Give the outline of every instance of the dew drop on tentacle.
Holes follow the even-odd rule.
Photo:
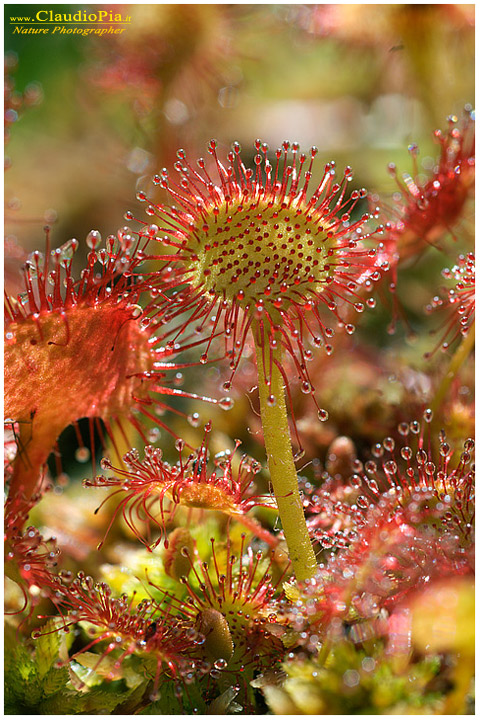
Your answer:
[[[356,504],[359,508],[364,509],[368,509],[368,508],[370,504],[368,500],[365,496],[359,495],[356,501]]]
[[[439,452],[442,457],[448,457],[448,456],[450,452],[450,445],[447,443],[442,443],[439,448]]]
[[[357,458],[355,458],[352,462],[352,468],[355,473],[359,473],[363,471],[363,463]]]
[[[215,660],[214,665],[215,669],[219,670],[223,670],[227,667],[228,663],[228,661],[223,658],[218,658],[220,659]]]
[[[327,535],[323,535],[319,538],[319,542],[325,550],[331,549],[334,545],[334,540],[331,536]]]
[[[148,236],[153,237],[159,232],[159,227],[155,224],[151,224],[146,228],[146,232]]]
[[[395,441],[394,439],[390,437],[386,437],[383,441],[383,445],[385,449],[389,452],[392,452],[395,448]]]
[[[228,410],[232,409],[234,405],[234,401],[231,397],[227,396],[223,398],[222,398],[218,401],[218,405],[224,410]]]
[[[375,462],[371,460],[370,460],[365,463],[365,469],[367,473],[371,474],[375,474],[377,471],[377,466]]]
[[[388,460],[384,465],[384,469],[387,474],[391,474],[392,475],[396,473],[398,468],[396,462],[392,460]]]
[[[99,246],[102,240],[100,232],[97,230],[91,230],[86,237],[86,243],[88,247],[94,250]]]
[[[301,384],[301,391],[305,394],[311,394],[313,391],[313,389],[311,385],[308,381],[303,381]]]
[[[357,474],[353,474],[350,478],[350,484],[354,489],[358,489],[362,486],[363,482],[361,476]]]
[[[432,421],[433,417],[433,411],[430,409],[426,409],[423,414],[423,419],[424,417],[425,422],[429,423]]]
[[[200,423],[200,417],[199,413],[195,412],[188,415],[187,419],[189,423],[192,427],[199,427]]]
[[[410,431],[414,434],[419,434],[420,430],[420,425],[418,421],[412,421],[410,424]]]
[[[143,308],[139,305],[134,305],[130,306],[131,317],[135,319],[141,316],[143,312]]]
[[[76,238],[72,238],[59,247],[60,252],[59,259],[61,264],[64,264],[68,261],[72,259],[79,246],[79,242]]]
[[[413,453],[412,449],[408,446],[403,446],[400,451],[401,457],[405,460],[409,461],[413,457]]]

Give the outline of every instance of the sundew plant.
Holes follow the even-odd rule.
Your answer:
[[[462,715],[474,713],[474,344],[475,322],[474,167],[474,5],[238,5],[138,4],[134,5],[5,5],[5,259],[4,382],[5,555],[4,710],[7,715],[211,715]]]

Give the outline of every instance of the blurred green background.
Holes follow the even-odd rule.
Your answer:
[[[5,5],[5,49],[19,60],[11,75],[20,94],[33,82],[40,84],[44,99],[21,112],[7,149],[12,165],[6,177],[6,204],[19,209],[7,213],[7,230],[28,250],[42,243],[42,219],[46,210],[54,210],[57,218],[53,240],[60,244],[72,236],[83,238],[93,226],[105,234],[116,231],[126,209],[138,209],[134,191],[154,172],[173,161],[177,147],[185,147],[194,157],[205,154],[207,141],[214,136],[225,149],[238,139],[249,159],[253,140],[258,136],[274,147],[284,139],[298,140],[304,148],[317,144],[322,160],[335,159],[340,168],[346,163],[354,167],[356,184],[388,194],[394,187],[384,168],[392,160],[408,172],[412,166],[406,148],[411,141],[420,144],[422,160],[434,154],[430,133],[437,127],[444,127],[447,114],[458,114],[474,94],[474,5],[281,5],[187,4],[93,5]],[[57,13],[106,9],[131,14],[132,21],[121,35],[101,37],[50,34],[46,36],[15,34],[10,18],[51,8]]]
[[[414,142],[420,146],[419,171],[429,172],[439,151],[432,138],[433,131],[474,99],[474,5],[435,4],[351,5],[254,4],[28,5],[5,5],[5,48],[7,55],[8,100],[16,106],[19,120],[12,123],[7,150],[11,165],[6,175],[7,288],[17,293],[18,271],[27,253],[44,245],[44,221],[52,223],[52,245],[57,246],[76,236],[81,242],[92,228],[106,236],[125,224],[123,215],[128,209],[143,220],[143,209],[134,197],[163,166],[172,167],[178,147],[185,148],[192,159],[205,154],[209,138],[217,138],[221,156],[236,139],[242,144],[245,163],[252,162],[254,138],[259,137],[274,148],[285,139],[299,141],[303,150],[318,145],[317,178],[321,176],[324,161],[335,160],[340,171],[349,163],[355,175],[352,187],[366,187],[388,203],[396,187],[385,166],[394,161],[401,172],[413,173],[407,146]],[[403,404],[406,385],[422,403],[432,388],[424,375],[423,353],[435,343],[427,334],[413,349],[405,345],[405,328],[401,326],[393,339],[387,333],[392,308],[379,302],[375,313],[365,313],[354,341],[364,340],[355,365],[339,356],[318,368],[324,403],[333,421],[312,432],[312,456],[340,432],[374,437],[390,421],[386,407]],[[439,324],[425,318],[424,308],[438,288],[441,269],[472,241],[473,206],[466,207],[454,251],[449,258],[432,248],[404,276],[400,296],[413,330],[418,333]],[[34,15],[38,9],[63,13],[109,9],[133,18],[122,34],[103,37],[53,34],[44,36],[14,33],[11,17]],[[254,383],[255,369],[247,360],[239,374],[234,412],[220,415],[224,436],[247,438],[259,430],[254,414],[251,427],[245,428],[245,418],[250,411],[248,392]],[[204,370],[205,392],[218,396],[222,378],[218,366]],[[397,372],[397,362],[421,371],[410,378]],[[303,397],[295,398],[297,417],[309,412]],[[216,412],[210,407],[200,409],[203,418]],[[376,347],[385,348],[379,366]],[[76,258],[80,270],[84,252]],[[185,382],[187,391],[197,383]]]

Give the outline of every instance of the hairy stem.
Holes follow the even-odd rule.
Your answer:
[[[431,404],[431,409],[435,412],[440,406],[452,382],[474,346],[475,338],[475,323],[472,324],[455,353],[443,378],[436,392]]]
[[[297,580],[306,580],[315,574],[317,566],[305,520],[299,490],[288,425],[283,377],[277,365],[281,363],[281,345],[271,351],[268,343],[256,342],[256,351],[261,418],[270,476],[291,561]],[[269,403],[269,396],[274,396],[275,404]],[[267,385],[267,380],[271,375],[271,384]],[[255,339],[258,334],[254,332]]]

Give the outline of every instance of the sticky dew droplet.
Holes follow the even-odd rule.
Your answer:
[[[409,461],[413,457],[413,453],[412,449],[408,446],[404,446],[406,447],[402,447],[400,451],[401,457],[405,460]]]
[[[410,431],[414,434],[419,434],[420,430],[420,425],[418,421],[414,421],[410,422]]]
[[[60,252],[59,259],[61,264],[64,264],[71,260],[78,248],[79,244],[78,239],[72,238],[59,247]]]
[[[218,401],[218,404],[222,409],[227,411],[232,409],[234,405],[234,401],[231,397],[227,396],[222,398]]]
[[[102,239],[99,230],[91,230],[86,237],[86,243],[88,247],[94,250],[100,245]]]
[[[143,312],[143,308],[139,305],[132,305],[130,308],[131,316],[134,320],[135,319],[141,316]]]
[[[433,417],[433,411],[430,409],[426,409],[423,414],[423,419],[424,417],[425,422],[429,423],[432,421]]]
[[[214,663],[214,665],[215,669],[219,670],[223,670],[227,667],[228,663],[224,658],[218,658]]]
[[[353,474],[350,478],[350,485],[355,489],[359,489],[362,485],[362,481],[363,483],[361,476],[357,474]]]
[[[190,425],[195,428],[200,426],[200,417],[199,413],[195,412],[188,415],[187,419]]]

